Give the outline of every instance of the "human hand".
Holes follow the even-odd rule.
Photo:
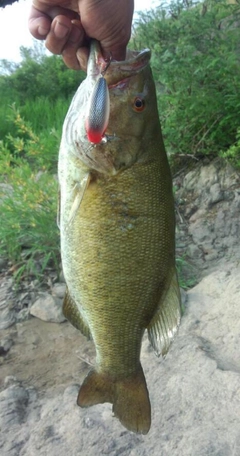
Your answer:
[[[124,60],[126,51],[126,47],[131,35],[131,28],[134,4],[133,6],[133,0],[33,0],[32,6],[29,18],[29,30],[34,37],[41,40],[46,40],[46,46],[48,50],[54,54],[61,54],[66,65],[73,69],[82,69],[86,70],[89,51],[89,42],[90,38],[94,38],[100,42],[103,53],[106,57],[111,53],[112,58],[116,60]]]

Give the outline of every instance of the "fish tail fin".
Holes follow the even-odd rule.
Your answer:
[[[109,402],[112,403],[114,395],[114,384],[111,379],[108,375],[99,373],[95,370],[91,370],[85,379],[83,383],[80,388],[77,400],[77,404],[82,407],[87,407],[101,403]]]
[[[115,396],[113,404],[113,411],[115,415],[128,430],[138,433],[147,434],[151,425],[151,408],[148,391],[144,374],[140,364],[137,372],[133,375],[117,382],[116,385]]]
[[[117,380],[106,374],[102,374],[95,371],[94,370],[89,373],[80,389],[77,401],[78,405],[82,407],[88,407],[100,403],[109,402],[113,404],[113,413],[128,430],[138,433],[147,434],[151,425],[151,407],[145,378],[141,365],[138,369],[132,376]]]

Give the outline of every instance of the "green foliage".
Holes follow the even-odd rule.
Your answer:
[[[240,4],[230,5],[224,0],[205,0],[204,2],[184,0],[174,0],[169,5],[161,4],[156,10],[141,14],[135,31],[133,43],[136,48],[148,46],[152,51],[152,66],[157,88],[159,109],[166,145],[170,154],[183,154],[190,153],[196,156],[208,155],[215,156],[222,150],[228,149],[234,141],[240,120],[240,71],[239,34]]]
[[[60,139],[60,135],[62,128],[63,122],[70,104],[70,99],[66,99],[61,97],[53,101],[46,97],[40,97],[34,100],[29,99],[25,101],[24,105],[20,106],[19,109],[20,114],[28,121],[30,122],[33,129],[37,133],[50,131],[53,129],[57,131]]]
[[[4,60],[0,61],[0,176],[0,209],[2,215],[0,229],[0,255],[5,255],[12,262],[15,276],[18,280],[24,275],[41,275],[49,265],[53,265],[57,270],[60,261],[59,248],[59,235],[56,223],[57,201],[57,180],[56,176],[58,153],[63,122],[72,97],[84,77],[84,73],[67,69],[60,56],[47,56],[41,43],[35,45],[33,49],[21,48],[22,63],[16,64]]]
[[[65,98],[72,97],[80,83],[85,77],[83,72],[68,69],[64,63],[61,57],[53,55],[48,57],[40,46],[32,48],[21,47],[22,63],[16,67],[12,71],[8,61],[1,61],[2,73],[0,81],[0,94],[4,89],[10,96],[10,101],[16,101],[12,98],[16,95],[22,105],[27,100],[39,97],[45,97],[52,101],[58,98]]]
[[[182,256],[183,257],[177,257],[176,260],[176,267],[178,275],[179,286],[184,289],[186,290],[191,288],[198,283],[197,282],[196,270],[194,266],[192,266],[190,262],[186,260],[186,258]]]
[[[20,64],[14,64],[5,60],[0,61],[0,68],[1,72],[0,77],[0,139],[4,139],[8,133],[14,134],[13,123],[9,122],[8,119],[13,102],[26,121],[30,121],[33,129],[37,133],[43,132],[47,138],[47,132],[54,129],[59,137],[61,132],[63,121],[72,97],[83,78],[85,77],[83,72],[79,72],[67,69],[60,56],[47,56],[40,42],[40,44],[31,49],[21,47],[21,54],[23,59]]]
[[[220,154],[221,157],[228,160],[231,164],[233,166],[236,168],[240,169],[240,126],[237,131],[236,138],[236,142],[229,147],[226,151],[222,151]]]
[[[9,151],[13,160],[24,158],[31,165],[33,169],[38,171],[43,170],[48,170],[56,172],[59,145],[60,141],[60,131],[58,134],[55,129],[50,128],[47,130],[42,130],[39,134],[35,133],[30,122],[24,120],[19,111],[13,104],[9,113],[8,119],[14,134],[8,133],[5,138],[5,141],[1,141],[3,151]]]
[[[38,136],[32,129],[29,123],[25,123],[18,111],[13,108],[12,113],[12,122],[16,132],[15,137],[9,134],[5,141],[0,141],[0,172],[1,176],[0,195],[0,204],[2,217],[0,227],[0,254],[6,256],[14,265],[16,275],[19,279],[23,273],[41,274],[50,262],[58,269],[59,259],[59,236],[56,224],[57,192],[57,178],[49,171],[56,168],[56,157],[47,141],[40,135]],[[38,260],[38,270],[33,268]]]

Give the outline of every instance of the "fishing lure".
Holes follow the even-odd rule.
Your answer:
[[[86,118],[85,126],[88,139],[91,143],[97,144],[101,142],[104,136],[108,123],[109,119],[110,107],[109,92],[107,83],[102,74],[97,81],[95,85],[91,96],[89,102],[88,112]]]

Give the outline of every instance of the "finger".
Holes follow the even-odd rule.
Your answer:
[[[80,48],[78,47],[84,45],[85,41],[85,34],[83,30],[78,28],[73,25],[73,27],[68,39],[68,40],[62,51],[62,56],[65,63],[69,68],[77,70],[84,69],[85,69],[85,65],[84,68],[79,61],[77,57],[77,50]]]
[[[87,70],[87,66],[89,55],[89,47],[82,46],[84,47],[80,47],[77,51],[77,54],[76,54],[79,65],[82,70],[86,72]]]
[[[60,15],[55,18],[52,23],[51,28],[47,36],[45,44],[49,51],[55,54],[61,54],[66,47],[69,46],[69,48],[75,48],[75,53],[78,48],[82,43],[85,35],[82,27],[76,27],[71,21],[68,17]]]
[[[65,26],[69,27],[69,33],[71,29],[71,23],[70,25],[71,20],[80,18],[76,12],[68,10],[64,8],[55,6],[48,7],[43,5],[43,10],[38,9],[32,5],[30,12],[28,23],[29,30],[32,35],[37,39],[45,39],[50,31],[51,29],[51,24],[53,19],[58,16],[62,16],[66,18]]]
[[[31,7],[30,13],[28,21],[28,27],[30,32],[34,38],[39,39],[45,39],[45,38],[49,32],[51,27],[51,20],[46,14],[41,12],[37,10],[33,7]]]

